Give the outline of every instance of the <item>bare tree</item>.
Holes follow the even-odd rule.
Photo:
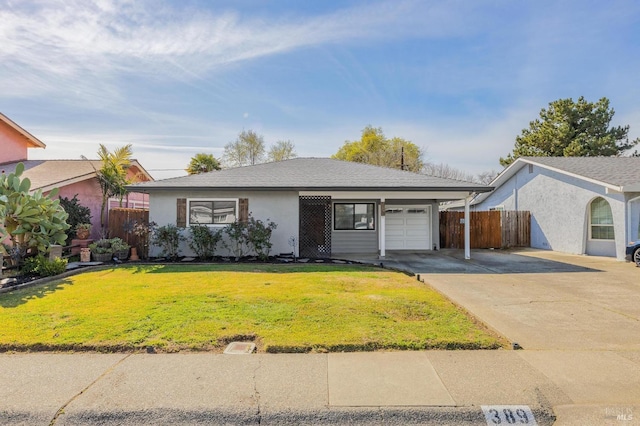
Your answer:
[[[426,163],[423,169],[423,173],[429,175],[439,177],[488,185],[499,173],[494,170],[482,172],[475,176],[472,174],[443,163],[436,164],[434,163]]]
[[[236,140],[225,145],[223,157],[225,163],[229,166],[241,166],[258,164],[264,162],[265,154],[265,146],[264,137],[251,130],[241,132]]]
[[[295,151],[295,145],[289,140],[281,140],[272,145],[269,150],[268,155],[268,160],[273,162],[286,160],[291,159],[297,157],[297,153]]]
[[[498,175],[500,173],[495,170],[491,169],[493,170],[483,172],[478,174],[474,180],[475,182],[486,185],[490,184]]]
[[[433,163],[426,163],[423,169],[423,173],[433,176],[438,177],[457,180],[470,182],[474,182],[474,176],[471,174],[459,169],[457,169],[447,164],[441,163],[437,164]]]

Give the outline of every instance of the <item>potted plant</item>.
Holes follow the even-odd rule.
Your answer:
[[[111,240],[107,239],[101,239],[89,245],[89,246],[94,261],[102,262],[106,262],[110,261],[113,257],[114,251],[111,245]]]
[[[116,237],[110,240],[112,249],[116,257],[121,260],[127,260],[129,253],[130,245],[121,239]]]
[[[93,226],[89,223],[81,223],[76,226],[75,231],[77,239],[84,240],[88,239],[90,235],[91,231],[91,226]]]

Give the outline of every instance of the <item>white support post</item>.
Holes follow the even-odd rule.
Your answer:
[[[386,248],[385,233],[385,200],[383,197],[380,201],[379,230],[379,237],[380,245],[379,243],[380,251],[380,257],[383,258],[385,257]]]
[[[465,259],[467,260],[471,259],[470,252],[470,212],[469,214],[470,206],[470,200],[471,196],[465,197],[464,221],[464,241]]]

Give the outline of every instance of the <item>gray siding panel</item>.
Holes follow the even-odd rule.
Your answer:
[[[378,253],[378,231],[361,230],[355,231],[332,231],[332,253]]]

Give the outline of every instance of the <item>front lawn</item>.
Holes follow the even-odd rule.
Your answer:
[[[461,348],[465,349],[498,348],[505,342],[468,317],[465,313],[427,286],[403,274],[375,268],[345,265],[153,265],[149,266],[124,266],[81,274],[43,286],[0,295],[0,350],[134,350],[152,346],[161,351],[194,350],[219,350],[232,340],[254,340],[260,351],[275,352],[340,351],[385,349]]]

